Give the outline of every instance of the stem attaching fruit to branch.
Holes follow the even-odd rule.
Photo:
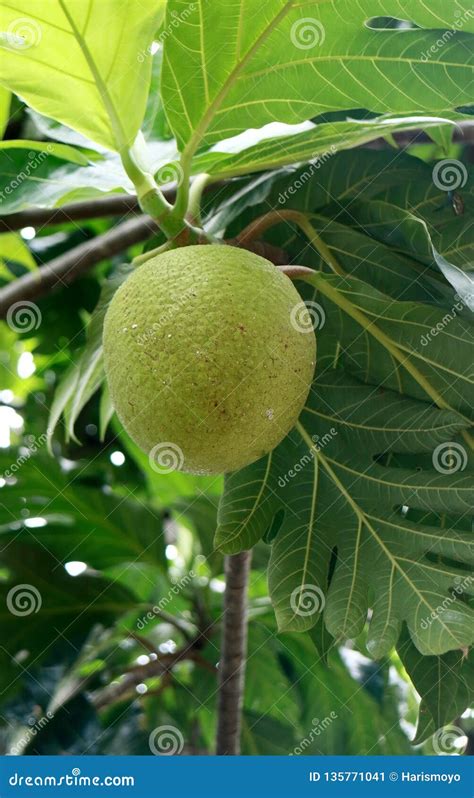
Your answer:
[[[137,194],[138,202],[142,211],[152,217],[168,239],[182,245],[196,242],[198,237],[184,219],[186,208],[181,209],[183,193],[183,185],[189,182],[189,175],[185,172],[177,193],[175,206],[170,205],[158,186],[152,173],[140,163],[146,158],[146,145],[140,133],[133,146],[125,148],[120,151],[121,160],[127,174],[133,183]],[[186,203],[188,194],[186,188]]]
[[[183,220],[186,217],[189,203],[190,183],[192,156],[184,152],[181,156],[180,162],[181,176],[177,190],[176,200],[172,210],[172,214],[174,218]]]
[[[207,173],[202,173],[194,179],[191,185],[186,216],[191,223],[202,227],[201,212],[202,195],[210,177]]]
[[[306,235],[311,243],[334,273],[344,276],[345,272],[331,252],[329,248],[321,238],[314,228],[310,221],[310,215],[294,210],[283,210],[279,211],[272,211],[252,221],[237,237],[237,241],[240,246],[247,246],[254,240],[262,235],[269,229],[274,226],[283,222],[292,222],[298,226]]]

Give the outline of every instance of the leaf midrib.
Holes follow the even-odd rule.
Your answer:
[[[238,62],[225,81],[222,87],[202,117],[200,122],[196,127],[189,141],[184,150],[183,157],[190,159],[198,147],[215,114],[222,103],[241,72],[252,58],[254,54],[279,23],[289,12],[294,4],[294,0],[289,0],[281,10],[263,31],[249,49],[240,62]]]
[[[410,65],[413,64],[419,64],[426,65],[426,61],[422,59],[416,59],[410,58],[409,61],[400,57],[386,57],[355,55],[343,55],[337,56],[316,56],[313,58],[309,58],[287,63],[274,65],[271,69],[260,70],[256,72],[243,74],[237,79],[248,78],[257,78],[282,69],[287,69],[296,66],[306,65],[313,62],[319,63],[336,61],[337,62],[353,61],[382,62],[393,62],[398,65],[405,62]],[[469,69],[469,64],[463,64],[447,62],[443,62],[443,66],[460,68],[461,69]]]
[[[310,556],[313,531],[317,500],[319,477],[319,464],[317,458],[313,456],[314,474],[310,513],[307,526],[308,528],[308,532],[306,541],[304,561],[301,571],[302,580],[301,581],[301,587],[299,595],[298,609],[303,598],[302,594],[304,586],[306,583],[306,575],[308,571],[308,567]]]
[[[260,487],[251,510],[247,516],[244,523],[239,526],[233,536],[229,538],[226,538],[226,546],[242,535],[243,531],[248,527],[250,521],[257,509],[264,491],[268,483],[271,467],[273,452],[272,450],[267,457],[267,464],[264,476]]]
[[[413,485],[409,483],[399,483],[371,476],[366,470],[362,473],[351,467],[332,458],[327,457],[327,461],[333,464],[334,466],[354,475],[358,479],[364,479],[392,487],[397,488],[401,487],[415,491],[444,491],[453,492],[453,486],[419,485]],[[457,491],[463,491],[472,492],[472,486],[463,487],[459,486],[454,489]]]
[[[109,117],[112,132],[114,136],[118,149],[121,150],[128,145],[123,127],[107,87],[98,69],[87,45],[87,44],[78,29],[73,18],[66,7],[64,0],[58,0],[63,12],[71,27],[74,36],[82,52],[91,73],[105,109]]]
[[[392,433],[401,433],[406,431],[404,427],[376,426],[369,424],[357,423],[344,419],[339,416],[332,416],[313,409],[306,405],[303,411],[331,421],[337,424],[356,429],[366,430],[371,432]],[[435,426],[419,428],[415,427],[410,427],[409,432],[415,434],[419,433],[422,434],[441,431],[445,429],[452,429],[454,422],[439,424]],[[455,415],[455,411],[445,411],[451,412]],[[458,421],[463,422],[462,417]]]
[[[316,452],[317,456],[320,460],[328,475],[352,509],[355,515],[368,530],[378,544],[392,566],[397,569],[403,579],[408,585],[419,600],[427,609],[431,613],[433,609],[422,594],[401,567],[396,559],[385,545],[377,533],[365,514],[356,502],[344,487],[322,453]],[[305,443],[312,448],[313,444],[310,435],[299,421],[296,427]],[[454,646],[458,648],[458,641],[443,621],[439,616],[439,622],[449,636],[454,642]]]

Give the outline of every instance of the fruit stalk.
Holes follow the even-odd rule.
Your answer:
[[[146,155],[146,145],[138,138],[133,146],[123,148],[120,153],[123,166],[128,176],[133,183],[136,191],[139,205],[143,212],[152,217],[168,239],[174,239],[181,234],[183,227],[183,219],[172,215],[173,207],[168,202],[158,186],[152,173],[140,161],[140,156]]]
[[[218,722],[216,751],[217,755],[240,755],[241,716],[243,699],[247,645],[247,593],[252,551],[244,551],[237,554],[227,556],[225,560],[226,586],[224,601],[224,614],[222,631],[221,654],[218,671],[219,676]]]

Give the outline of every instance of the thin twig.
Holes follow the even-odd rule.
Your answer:
[[[202,657],[198,650],[201,643],[201,636],[199,635],[192,643],[185,646],[174,653],[160,654],[158,658],[140,666],[134,666],[124,673],[120,680],[96,691],[92,696],[93,705],[98,709],[125,698],[130,694],[134,695],[136,686],[154,677],[161,676],[166,677],[178,663],[185,661],[192,662],[210,672],[216,673],[214,666]]]
[[[286,265],[282,266],[278,266],[278,269],[291,279],[303,279],[313,274],[314,274],[314,270],[308,267],[296,265]]]
[[[288,222],[296,224],[305,234],[314,248],[318,251],[322,258],[336,274],[344,275],[344,272],[329,248],[321,238],[312,225],[308,214],[289,209],[269,212],[255,219],[246,227],[241,231],[236,240],[237,244],[246,248],[250,248],[256,238],[258,238],[271,228],[283,222]]]
[[[285,265],[288,261],[288,254],[283,249],[265,241],[260,241],[250,240],[243,243],[237,239],[230,239],[226,241],[226,244],[235,246],[246,249],[270,261],[276,265]]]
[[[146,650],[153,654],[157,654],[156,648],[152,642],[145,637],[137,633],[132,630],[128,630],[128,636],[134,640],[142,646]]]
[[[194,624],[180,618],[157,608],[153,608],[153,613],[163,621],[175,627],[183,636],[186,640],[191,641],[193,640],[192,632]]]
[[[267,230],[276,225],[286,221],[299,223],[298,222],[304,214],[299,211],[288,209],[283,209],[269,212],[253,220],[240,232],[236,239],[237,245],[247,247],[253,242],[261,237]]]
[[[246,551],[227,557],[225,562],[226,582],[219,676],[218,722],[216,751],[217,755],[239,755],[240,749],[241,715],[242,709],[247,646],[247,590],[251,559],[251,551]]]

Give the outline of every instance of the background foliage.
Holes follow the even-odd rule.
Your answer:
[[[7,304],[1,333],[1,420],[3,429],[0,490],[1,745],[13,753],[157,753],[156,731],[169,726],[179,753],[213,752],[224,556],[254,546],[249,592],[250,626],[242,737],[244,754],[443,753],[464,750],[470,722],[472,591],[472,349],[474,182],[472,178],[472,66],[474,17],[467,2],[367,0],[295,3],[282,0],[211,2],[140,0],[44,0],[37,14],[25,0],[0,5],[0,215],[0,278],[6,291],[57,258],[124,225],[119,215],[67,216],[70,203],[129,194],[155,217],[163,213],[163,228],[96,257],[91,269],[47,295]],[[225,480],[159,472],[119,426],[104,383],[101,341],[103,319],[110,297],[132,268],[130,261],[182,227],[190,196],[206,235],[233,241],[261,216],[259,243],[288,263],[309,265],[315,273],[298,285],[312,315],[318,342],[318,366],[312,390],[298,425],[272,454]],[[64,218],[33,224],[35,209],[67,208]],[[177,187],[172,210],[160,189]],[[18,603],[18,588],[27,586],[26,604]]]

